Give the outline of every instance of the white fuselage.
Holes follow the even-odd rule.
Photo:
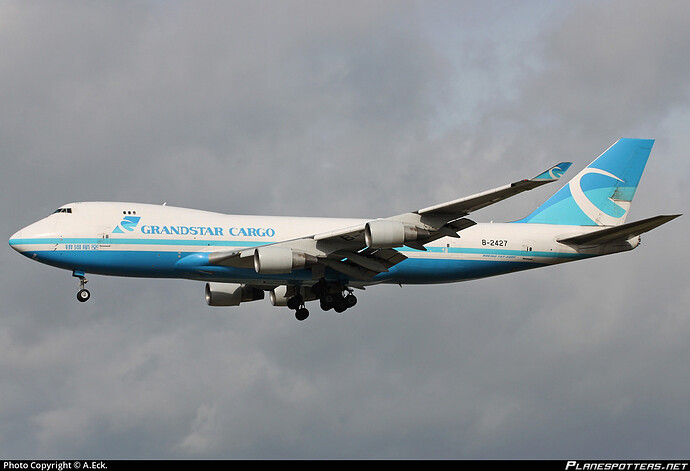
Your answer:
[[[289,274],[261,275],[252,269],[212,265],[208,264],[208,253],[227,252],[301,238],[366,222],[362,219],[229,215],[204,211],[156,205],[133,203],[91,202],[65,205],[57,212],[23,229],[11,237],[10,243],[14,248],[32,259],[77,273],[90,273],[123,276],[182,278],[275,286],[284,283],[301,282],[307,284],[314,281],[310,270],[296,270]],[[632,249],[637,245],[639,237],[623,243],[582,247],[573,247],[557,242],[562,238],[597,229],[592,227],[523,223],[490,223],[475,225],[459,232],[459,238],[445,237],[425,245],[426,251],[405,247],[395,248],[408,258],[363,284],[386,283],[437,283],[469,280]],[[340,273],[327,273],[326,278],[348,282]]]

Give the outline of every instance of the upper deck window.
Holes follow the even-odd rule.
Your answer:
[[[72,209],[70,208],[57,208],[59,209],[55,210],[53,214],[58,213],[72,213]]]

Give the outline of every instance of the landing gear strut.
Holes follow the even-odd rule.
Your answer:
[[[90,292],[84,287],[88,281],[82,272],[73,271],[73,276],[79,278],[79,289],[77,293],[77,300],[81,302],[87,302],[90,298]]]

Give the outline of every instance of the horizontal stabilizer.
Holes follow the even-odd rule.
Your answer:
[[[599,230],[576,236],[562,239],[558,239],[558,242],[570,245],[584,245],[603,244],[619,240],[627,240],[653,229],[680,216],[680,214],[674,215],[661,215],[634,222]]]

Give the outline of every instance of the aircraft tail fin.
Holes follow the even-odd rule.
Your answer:
[[[562,188],[526,218],[515,222],[594,226],[616,226],[624,224],[634,195],[655,140],[643,139],[620,139],[610,147],[588,166],[573,178]]]

